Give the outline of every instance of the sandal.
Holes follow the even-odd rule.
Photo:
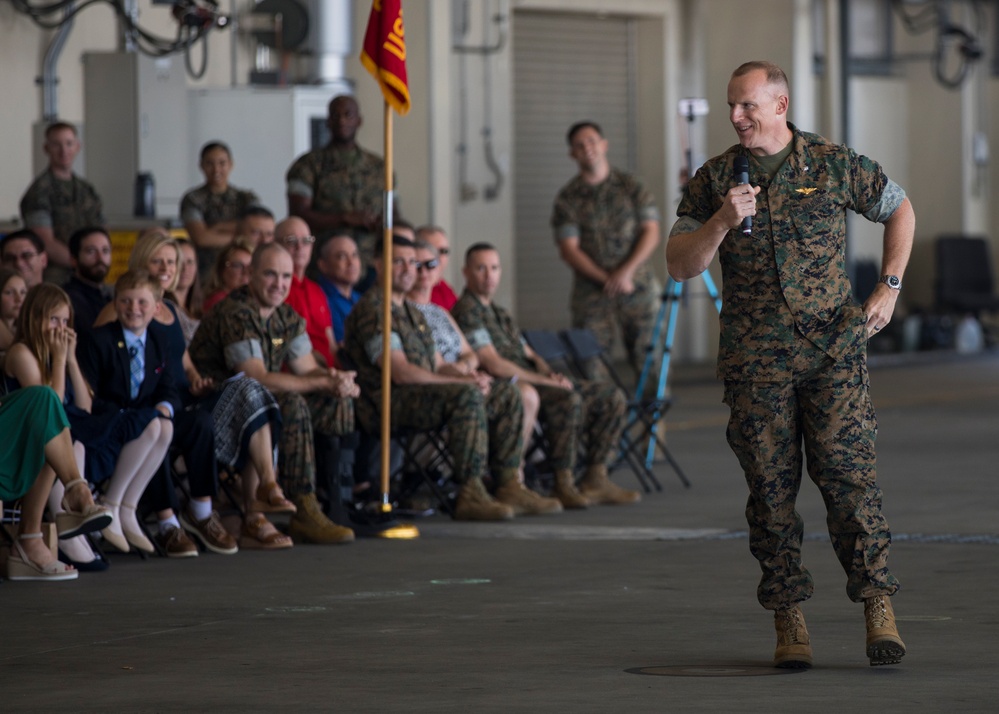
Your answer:
[[[66,539],[104,529],[113,522],[113,516],[108,508],[94,503],[85,505],[80,511],[70,510],[64,493],[62,504],[64,512],[56,514],[57,531],[59,539]],[[76,478],[64,486],[66,495],[73,488],[81,484],[89,490],[89,486],[83,478]]]
[[[60,581],[77,579],[79,574],[74,568],[56,559],[43,566],[36,565],[26,554],[19,541],[31,539],[42,539],[42,533],[20,534],[14,544],[14,548],[7,559],[7,578],[12,581]]]
[[[251,504],[249,510],[254,512],[263,513],[297,513],[297,507],[285,497],[282,490],[275,480],[267,483],[261,483],[256,490],[255,498]]]
[[[293,544],[291,537],[280,533],[273,524],[262,514],[249,514],[243,524],[239,543],[239,547],[243,549],[250,549],[271,550],[291,548]]]

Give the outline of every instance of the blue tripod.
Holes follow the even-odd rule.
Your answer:
[[[669,278],[661,297],[661,304],[656,320],[651,341],[646,350],[646,355],[633,400],[628,414],[627,429],[642,421],[645,432],[636,442],[648,434],[648,442],[645,455],[645,468],[651,470],[657,446],[686,488],[691,484],[668,449],[663,439],[658,433],[660,419],[671,404],[665,397],[680,302],[684,297],[684,284]],[[659,342],[665,326],[665,335],[655,400],[645,400],[645,387],[651,376],[655,354],[655,347]],[[719,293],[708,271],[704,271],[700,276],[704,282],[708,295],[714,302],[716,308],[720,313],[722,302]]]

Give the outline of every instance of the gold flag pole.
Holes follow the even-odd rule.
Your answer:
[[[393,212],[393,188],[392,181],[393,171],[392,134],[393,121],[391,105],[385,100],[384,105],[384,157],[385,175],[384,179],[382,275],[383,280],[382,389],[381,422],[381,490],[382,496],[381,509],[384,514],[392,510],[389,500],[390,478],[391,367],[392,283],[393,249],[392,240]]]
[[[391,361],[393,245],[392,241],[393,211],[393,113],[389,102],[384,102],[384,160],[385,168],[383,214],[383,261],[382,370],[381,437],[381,497],[380,512],[390,520],[375,532],[376,537],[391,539],[411,539],[419,537],[419,531],[414,525],[396,522],[392,516],[392,506],[390,500],[390,482],[391,468],[390,451],[391,429]]]

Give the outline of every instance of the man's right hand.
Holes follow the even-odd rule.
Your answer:
[[[551,382],[552,386],[562,388],[571,391],[574,389],[574,383],[567,377],[561,373],[553,372],[548,377]]]
[[[374,231],[381,223],[381,216],[369,210],[357,210],[355,211],[349,211],[342,214],[344,222],[351,226],[362,228],[369,231]]]
[[[741,184],[731,187],[725,196],[721,208],[715,213],[714,217],[720,220],[728,230],[738,229],[741,225],[743,218],[756,215],[756,197],[761,190],[760,186],[752,186],[748,184]]]
[[[360,387],[355,383],[356,371],[337,370],[331,368],[328,373],[329,377],[329,387],[328,391],[337,396],[342,398],[346,398],[350,397],[355,398],[360,395]]]

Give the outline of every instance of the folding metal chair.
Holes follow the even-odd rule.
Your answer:
[[[622,431],[621,456],[627,462],[648,492],[645,480],[653,484],[659,492],[663,487],[645,460],[643,443],[652,439],[685,487],[689,487],[690,483],[658,432],[658,422],[671,405],[670,398],[637,399],[629,396],[630,390],[615,368],[609,355],[591,330],[584,328],[575,328],[561,331],[561,336],[572,359],[577,375],[587,374],[586,364],[595,359],[601,362],[617,386],[626,396],[628,409],[626,425]]]
[[[536,490],[548,492],[553,488],[554,469],[550,466],[547,456],[550,450],[548,441],[540,422],[535,424],[533,435],[524,455],[525,475],[528,485]],[[535,352],[552,367],[563,372],[571,372],[571,366],[568,361],[569,356],[563,343],[554,331],[540,329],[522,330],[523,338],[531,348]]]
[[[581,379],[586,379],[586,371],[577,365],[567,342],[560,337],[557,332],[546,330],[524,330],[523,334],[526,341],[534,351],[553,367]],[[652,488],[650,484],[655,486],[656,490],[661,490],[661,486],[653,473],[641,463],[641,460],[635,457],[637,447],[624,429],[621,437],[622,441],[620,445],[618,463],[622,461],[631,469],[645,492],[651,492]],[[543,428],[540,435],[543,443]]]

